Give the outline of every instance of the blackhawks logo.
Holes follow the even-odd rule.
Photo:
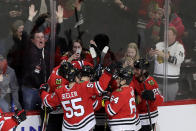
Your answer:
[[[59,85],[62,83],[62,79],[56,79],[56,84]]]
[[[150,85],[154,85],[155,84],[153,80],[149,80],[148,82]]]

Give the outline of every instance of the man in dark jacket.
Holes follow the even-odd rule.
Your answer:
[[[33,109],[37,109],[36,103],[38,105],[39,105],[40,108],[41,100],[39,96],[39,86],[43,83],[47,81],[49,74],[49,54],[45,48],[45,41],[44,34],[43,32],[35,31],[37,32],[33,33],[31,41],[32,42],[29,46],[28,50],[26,50],[24,65],[24,74],[22,91],[23,93],[23,99],[24,109],[29,109],[29,110]]]

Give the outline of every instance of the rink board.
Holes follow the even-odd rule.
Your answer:
[[[158,107],[159,113],[159,115],[157,125],[157,130],[155,131],[196,131],[196,100],[183,100],[185,101],[180,101],[170,102],[164,103],[163,106]]]
[[[169,102],[165,103],[161,106],[158,108],[159,112],[159,116],[158,121],[156,125],[157,128],[156,131],[196,131],[196,100],[183,100],[185,101],[181,101]],[[16,131],[41,131],[40,128],[40,122],[39,113],[37,112],[28,112],[28,116],[26,121],[22,122],[17,128]]]

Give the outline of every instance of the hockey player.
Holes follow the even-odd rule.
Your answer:
[[[81,70],[80,73],[81,79],[80,83],[82,83],[86,81],[90,81],[89,82],[91,81],[94,74],[94,71],[92,66],[88,65],[84,65]],[[95,112],[99,110],[102,106],[101,104],[102,100],[101,93],[100,96],[98,95],[91,96],[93,97],[91,98],[93,103],[93,108]]]
[[[147,70],[147,69],[149,66],[149,64],[147,60],[143,59],[140,59],[134,62],[134,74],[132,82],[131,81],[130,86],[132,86],[134,88],[136,96],[136,101],[137,105],[136,107],[138,111],[142,127],[140,130],[141,131],[151,131],[151,128],[154,128],[156,121],[157,123],[158,113],[157,106],[161,105],[163,102],[163,98],[160,93],[159,91],[157,82],[155,81],[153,77],[150,76]],[[149,107],[149,111],[148,109]]]
[[[73,66],[70,66],[67,74],[65,78],[69,80],[69,85],[63,85],[56,89],[54,93],[50,94],[47,92],[48,88],[48,86],[44,84],[40,87],[41,89],[41,97],[44,105],[48,107],[53,107],[58,105],[61,104],[63,108],[64,112],[64,118],[62,128],[63,131],[73,131],[71,130],[80,131],[87,131],[92,129],[95,125],[96,124],[95,117],[93,109],[91,97],[94,95],[98,95],[104,91],[107,87],[110,80],[112,76],[113,70],[117,67],[115,66],[117,65],[113,64],[108,67],[105,70],[103,74],[100,78],[99,81],[93,82],[86,81],[82,83],[76,83],[76,75],[78,75],[76,71]]]
[[[0,131],[7,131],[15,127],[17,127],[17,125],[18,125],[23,121],[26,119],[26,112],[23,110],[19,111],[18,113],[18,111],[10,118],[12,119],[6,119],[5,121],[4,116],[4,114],[0,108]]]
[[[48,84],[50,88],[49,93],[53,93],[58,86],[63,85],[68,85],[69,83],[69,81],[65,78],[68,71],[68,67],[72,64],[75,68],[80,69],[85,65],[89,65],[91,66],[93,65],[88,62],[84,61],[80,60],[82,61],[73,61],[70,63],[64,61],[58,66],[54,68],[48,80]],[[47,131],[53,130],[60,131],[62,130],[61,127],[63,120],[63,112],[62,107],[61,109],[60,106],[58,108],[48,109],[47,107],[47,112],[50,112],[50,115],[48,121],[47,127]],[[54,123],[54,121],[58,121],[58,123]],[[78,79],[77,81],[79,81]]]
[[[109,118],[108,123],[110,127],[111,131],[138,131],[141,127],[141,126],[138,114],[136,108],[135,97],[133,88],[129,86],[130,81],[132,80],[132,75],[133,77],[132,71],[127,71],[127,70],[123,68],[119,70],[118,76],[116,82],[117,80],[117,85],[119,88],[114,91],[111,95],[110,100],[106,100],[103,106],[105,106],[105,110],[108,115]],[[103,99],[107,98],[109,96],[103,96]]]
[[[67,63],[63,62],[62,61],[61,65],[58,66],[54,68],[48,80],[48,82],[47,82],[50,88],[50,92],[49,90],[50,93],[54,92],[56,88],[62,84],[65,85],[66,85],[70,82],[68,80],[63,77],[65,76],[67,72],[67,67],[70,65],[66,65],[71,63],[65,62]]]
[[[63,85],[67,85],[69,82],[65,77],[66,74],[68,69],[67,69],[70,64],[72,64],[75,68],[79,69],[83,69],[82,68],[83,65],[87,65],[92,66],[92,64],[88,62],[81,60],[83,61],[72,61],[71,63],[67,62],[63,61],[65,62],[63,62],[58,66],[54,68],[49,78],[47,83],[49,84],[50,90],[49,92],[51,93],[55,91],[56,88],[62,84]]]

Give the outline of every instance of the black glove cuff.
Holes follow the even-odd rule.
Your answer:
[[[155,96],[153,91],[151,90],[145,90],[142,94],[142,98],[146,100],[155,100]]]
[[[90,44],[90,47],[93,47],[95,49],[98,47],[93,44]]]
[[[12,118],[17,122],[18,126],[22,121],[19,116],[15,115],[12,116]]]
[[[108,67],[106,67],[105,70],[107,72],[110,74],[113,74],[113,71]]]

